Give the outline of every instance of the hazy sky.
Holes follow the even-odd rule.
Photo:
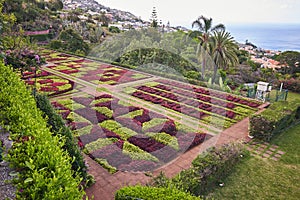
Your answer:
[[[158,14],[158,18],[162,20],[164,24],[169,20],[172,26],[179,25],[185,26],[189,28],[190,24],[199,16],[202,15],[213,18],[214,24],[218,23],[222,23],[226,25],[236,24],[261,23],[296,23],[300,24],[300,0],[185,0],[181,1],[173,0],[96,0],[100,3],[109,7],[129,11],[145,20],[149,20],[150,18],[153,6],[155,6]]]

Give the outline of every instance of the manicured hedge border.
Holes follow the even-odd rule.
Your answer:
[[[125,187],[117,191],[116,195],[115,196],[115,200],[126,200],[130,199],[135,200],[139,199],[148,200],[202,200],[198,197],[196,197],[189,194],[181,191],[174,188],[160,188],[141,186],[134,186],[132,187]]]
[[[70,157],[74,159],[72,163],[72,168],[74,172],[78,172],[81,178],[86,179],[87,177],[87,169],[84,162],[83,157],[81,154],[77,144],[78,143],[77,139],[75,140],[71,131],[65,124],[61,116],[54,109],[47,97],[47,96],[39,94],[36,94],[35,97],[37,106],[43,113],[43,117],[48,120],[47,121],[48,125],[50,125],[50,129],[53,134],[56,135],[61,135],[59,136],[65,137],[65,144],[63,147],[68,153]]]
[[[201,154],[192,162],[192,166],[188,169],[181,172],[178,175],[171,179],[166,178],[166,177],[162,172],[158,177],[154,177],[152,185],[158,187],[169,187],[176,188],[182,191],[186,191],[193,195],[198,196],[205,195],[210,191],[216,186],[221,183],[223,179],[227,177],[232,171],[237,163],[244,157],[249,154],[243,147],[241,144],[238,143],[234,144],[227,144],[220,147],[214,147],[210,148],[205,152]]]
[[[79,176],[72,177],[74,173],[71,168],[71,163],[69,155],[62,149],[65,143],[64,139],[60,136],[53,136],[48,127],[46,120],[43,119],[41,111],[37,109],[35,100],[27,89],[25,85],[16,74],[14,74],[11,68],[0,62],[0,121],[1,125],[8,130],[13,141],[13,145],[6,158],[10,163],[11,167],[17,171],[18,175],[14,182],[17,188],[16,195],[16,199],[82,199],[84,192],[79,186],[81,181]]]
[[[276,102],[271,105],[268,109],[259,114],[253,114],[250,118],[250,127],[249,134],[257,138],[268,141],[272,138],[273,135],[280,132],[294,123],[300,120],[300,101],[287,102],[289,101],[279,101],[281,102]]]

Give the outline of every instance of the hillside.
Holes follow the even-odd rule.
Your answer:
[[[132,21],[132,22],[136,21],[140,21],[140,19],[138,17],[131,13],[126,11],[122,11],[117,9],[113,9],[109,7],[103,5],[94,0],[62,0],[62,1],[64,5],[64,9],[71,10],[79,8],[85,11],[90,11],[98,13],[105,13],[111,15],[113,21]]]

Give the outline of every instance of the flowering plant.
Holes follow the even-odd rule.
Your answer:
[[[23,73],[25,71],[33,71],[40,67],[44,62],[44,60],[34,51],[27,48],[23,48],[25,49],[19,49],[7,50],[4,54],[4,61],[6,65],[11,65],[15,70],[19,70]]]

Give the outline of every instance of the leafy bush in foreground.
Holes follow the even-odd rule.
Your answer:
[[[66,126],[61,116],[57,113],[55,111],[47,97],[43,95],[38,94],[37,93],[35,97],[37,106],[43,113],[43,117],[47,119],[47,123],[50,125],[50,129],[53,134],[54,132],[54,135],[59,135],[63,137],[65,137],[65,144],[63,148],[66,150],[71,158],[74,158],[74,161],[72,161],[72,169],[76,172],[78,172],[80,176],[84,179],[86,179],[87,175],[86,168],[84,161],[77,144],[70,129]]]
[[[0,122],[3,127],[10,131],[11,137],[13,141],[13,146],[6,159],[10,162],[11,167],[18,172],[18,176],[14,181],[17,188],[16,199],[82,199],[84,192],[79,187],[81,179],[77,175],[73,177],[74,172],[71,169],[70,158],[62,148],[65,144],[64,139],[59,136],[53,136],[49,129],[46,122],[42,117],[42,113],[38,110],[34,99],[26,88],[25,84],[21,82],[18,76],[7,66],[0,62]]]
[[[173,188],[159,188],[151,187],[136,186],[132,187],[125,187],[116,192],[115,199],[116,200],[126,200],[130,199],[135,200],[139,199],[148,200],[196,200],[200,200],[200,198],[198,197],[193,196],[189,194]]]
[[[213,147],[209,149],[205,152],[199,155],[192,163],[191,168],[183,171],[175,177],[171,179],[166,178],[164,174],[161,174],[157,177],[153,179],[153,185],[157,187],[173,187],[183,191],[187,191],[196,196],[204,195],[219,183],[221,182],[223,178],[227,177],[231,172],[234,167],[240,160],[246,152],[245,152],[241,144],[228,144],[217,148]]]
[[[274,134],[275,134],[281,131],[287,127],[300,119],[300,102],[296,101],[291,102],[283,101],[279,101],[281,102],[276,102],[271,105],[268,109],[259,114],[255,114],[250,117],[250,135],[251,135],[257,138],[265,140],[270,140]]]

